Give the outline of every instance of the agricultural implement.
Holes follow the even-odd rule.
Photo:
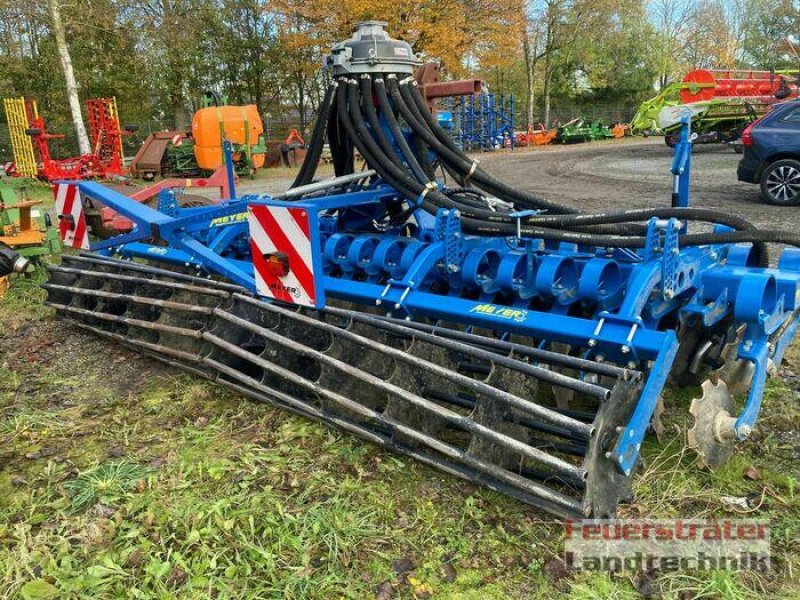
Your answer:
[[[612,128],[605,125],[600,121],[590,122],[580,118],[576,118],[557,128],[555,140],[563,144],[579,143],[598,140],[624,137],[626,130],[624,125],[616,125]]]
[[[495,94],[485,91],[481,92],[452,98],[444,107],[452,114],[454,125],[450,134],[458,146],[467,151],[489,151],[506,147],[514,148],[516,141],[514,131],[514,95]]]
[[[39,201],[20,199],[11,187],[0,184],[0,298],[9,286],[8,276],[14,273],[19,274],[26,271],[31,262],[37,262],[41,257],[59,253],[61,246],[57,231],[51,226],[48,215],[36,212]]]
[[[692,116],[692,127],[697,135],[693,143],[731,142],[739,139],[745,126],[766,112],[773,103],[797,97],[800,73],[793,71],[769,71],[713,70],[697,69],[687,74],[681,82],[670,84],[656,97],[644,102],[632,121],[633,132],[641,134],[665,134],[666,143],[672,147],[676,142],[681,125],[682,116],[688,111]]]
[[[40,178],[45,181],[68,180],[122,176],[126,174],[122,145],[122,137],[131,134],[136,128],[132,126],[120,127],[116,101],[113,97],[88,99],[86,107],[89,118],[89,134],[92,151],[88,154],[62,159],[53,158],[50,149],[50,141],[63,138],[63,134],[54,134],[47,131],[44,119],[39,113],[36,101],[22,98],[4,99],[5,110],[15,160],[13,165],[14,175]]]
[[[438,125],[411,74],[420,62],[408,44],[389,37],[379,22],[362,23],[352,38],[334,46],[325,63],[331,77],[305,160],[292,187],[282,194],[235,197],[212,207],[181,208],[170,190],[162,191],[157,209],[142,205],[96,182],[65,183],[56,187],[57,213],[65,244],[83,251],[50,268],[47,304],[77,326],[294,413],[323,422],[558,515],[612,516],[619,502],[628,498],[642,443],[668,380],[702,386],[703,395],[691,405],[695,420],[688,440],[708,467],[722,464],[755,427],[769,367],[779,364],[797,328],[800,251],[790,246],[771,268],[766,243],[800,244],[797,234],[759,230],[739,217],[689,206],[690,131],[687,117],[673,166],[676,190],[667,206],[619,212],[582,213],[503,184],[465,154]],[[82,207],[97,200],[135,222],[133,230],[106,240],[90,240]],[[336,176],[315,182],[315,170],[327,136]],[[366,160],[365,170],[354,170],[355,150]],[[435,175],[445,169],[454,185],[444,185]]]
[[[256,170],[264,166],[267,149],[263,136],[263,125],[255,105],[236,106],[227,104],[225,99],[212,92],[207,92],[203,100],[204,106],[193,114],[191,132],[177,131],[163,131],[151,133],[145,140],[132,160],[130,167],[132,173],[144,179],[153,179],[158,176],[173,177],[191,177],[198,178],[207,176],[224,166],[223,143],[228,140],[233,145],[234,163],[237,174],[244,176],[253,175]]]
[[[558,128],[546,129],[543,124],[539,124],[536,128],[530,128],[525,132],[518,132],[516,135],[516,146],[529,146],[548,145],[555,139],[558,133]]]

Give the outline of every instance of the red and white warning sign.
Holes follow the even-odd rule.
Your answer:
[[[249,213],[248,217],[257,293],[263,296],[289,303],[313,307],[316,306],[317,300],[308,211],[301,207],[283,207],[254,204],[248,207]]]
[[[83,212],[83,207],[77,185],[73,184],[58,184],[54,186],[55,205],[58,222],[58,226],[60,237],[65,246],[80,249],[90,249],[85,218]]]
[[[6,175],[10,177],[11,176],[12,176],[16,173],[16,169],[15,162],[11,161],[9,162],[5,162],[3,165],[3,169]]]

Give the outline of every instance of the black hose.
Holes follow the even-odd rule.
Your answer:
[[[354,172],[354,166],[353,145],[349,135],[342,131],[342,126],[339,116],[341,112],[339,109],[339,103],[342,102],[339,90],[342,86],[340,84],[334,99],[334,104],[336,109],[335,116],[329,119],[327,132],[335,175],[340,176],[350,174]]]
[[[404,158],[406,163],[418,181],[424,184],[430,181],[408,144],[388,103],[382,79],[376,78],[373,85],[373,80],[368,76],[363,76],[361,82],[361,95],[367,117],[371,124],[375,122],[372,128],[377,128],[381,138],[386,139],[380,126],[372,100],[374,92],[385,120],[391,132],[393,138]],[[394,148],[387,140],[385,148],[386,154],[390,156],[397,156]]]
[[[380,123],[378,115],[374,105],[371,101],[372,96],[371,83],[369,76],[362,76],[360,84],[360,97],[359,106],[361,114],[365,115],[371,135],[376,139],[380,147],[382,154],[398,167],[405,170],[407,167],[387,136],[383,128]]]
[[[357,82],[348,82],[347,89],[339,89],[337,105],[339,121],[347,136],[371,166],[377,170],[383,179],[412,202],[420,202],[423,209],[435,215],[439,208],[456,208],[464,212],[462,223],[467,232],[479,234],[512,237],[517,235],[516,224],[508,215],[475,209],[462,202],[455,202],[437,190],[430,188],[422,201],[418,201],[426,188],[386,157],[370,132],[360,111],[361,104]],[[520,230],[527,237],[574,243],[585,246],[632,248],[645,247],[646,239],[640,236],[614,235],[552,229],[548,227],[534,226],[525,223]],[[750,242],[754,243],[775,242],[800,246],[800,236],[781,232],[770,232],[747,229],[742,231],[684,235],[680,237],[680,243],[685,246]],[[627,211],[623,213],[586,216],[585,220],[621,222],[634,217],[644,218],[648,213],[659,217],[659,209],[647,209],[643,211]],[[662,215],[668,210],[675,210],[671,214],[687,216],[687,211],[695,211],[694,216],[720,216],[710,211],[699,209],[663,209]],[[745,221],[733,218],[734,225],[753,227]],[[578,216],[562,215],[564,219],[582,220]]]
[[[422,207],[430,213],[435,215],[439,208],[458,209],[466,216],[488,221],[497,220],[504,223],[511,223],[509,216],[495,212],[478,209],[450,198],[429,184],[424,185],[409,176],[408,171],[395,163],[381,151],[380,147],[371,134],[360,112],[361,103],[358,94],[358,84],[351,80],[346,82],[346,99],[344,89],[340,89],[338,97],[340,122],[345,126],[354,143],[365,158],[391,185],[398,185],[398,190],[414,203],[419,203],[422,197]]]
[[[291,187],[296,187],[310,183],[313,179],[324,145],[324,132],[328,124],[331,110],[331,106],[335,96],[334,92],[337,86],[336,82],[332,82],[326,90],[312,133],[311,142],[300,170],[297,175]]]
[[[414,151],[417,159],[430,180],[435,179],[435,169],[430,156],[430,150],[423,140],[417,135],[412,136],[412,141],[414,145]]]
[[[409,200],[413,201],[419,196],[414,191],[406,186],[403,181],[397,179],[386,166],[384,161],[378,159],[358,135],[349,115],[347,103],[347,89],[346,80],[341,79],[337,95],[337,122],[341,130],[358,150],[370,166],[378,172],[379,176],[398,192]]]
[[[467,181],[474,181],[475,185],[500,198],[518,203],[524,207],[539,210],[547,210],[556,214],[570,214],[575,212],[573,209],[526,194],[522,194],[502,184],[513,193],[508,193],[491,177],[472,160],[462,153],[460,149],[453,150],[444,142],[445,138],[453,147],[455,144],[436,122],[428,109],[420,110],[414,103],[414,98],[404,98],[404,94],[408,96],[407,85],[398,85],[397,78],[390,75],[386,78],[392,99],[410,128],[428,144],[444,163],[446,163]]]

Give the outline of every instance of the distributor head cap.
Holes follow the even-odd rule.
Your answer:
[[[352,37],[333,46],[331,52],[324,60],[324,64],[334,77],[366,73],[385,73],[412,74],[415,67],[421,65],[421,60],[414,54],[410,44],[403,41],[390,38],[384,29],[386,23],[375,21],[361,22]]]

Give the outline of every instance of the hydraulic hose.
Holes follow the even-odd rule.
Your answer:
[[[401,169],[406,169],[407,165],[403,162],[403,158],[399,155],[380,123],[378,114],[372,101],[371,78],[362,76],[360,83],[360,91],[359,106],[351,109],[354,110],[359,109],[366,118],[371,135],[377,140],[381,153],[397,167]],[[422,179],[423,183],[427,180]]]
[[[371,148],[361,140],[352,122],[348,112],[347,99],[347,82],[343,78],[337,91],[337,100],[336,104],[337,112],[336,118],[337,126],[358,150],[370,166],[376,170],[382,179],[410,201],[414,201],[418,195],[401,180],[393,176],[391,168],[387,168],[387,163],[374,155]],[[388,165],[392,165],[389,160]]]
[[[373,85],[373,80],[370,76],[366,75],[361,78],[361,94],[366,114],[370,123],[379,135],[379,141],[386,138],[380,125],[373,101],[373,91],[392,136],[407,164],[417,180],[423,184],[431,180],[427,175],[417,160],[400,128],[388,102],[382,79],[376,78]],[[385,148],[387,155],[397,155],[394,148],[387,140]]]
[[[412,95],[408,83],[398,84],[397,79],[387,76],[390,94],[410,127],[430,145],[441,159],[446,162],[468,181],[474,181],[477,186],[500,198],[513,201],[526,208],[549,211],[555,214],[567,214],[576,213],[574,209],[533,196],[510,187],[492,177],[481,168],[476,161],[469,159],[454,143],[433,118],[423,100],[418,103],[417,98]],[[413,88],[420,97],[419,90]]]
[[[354,166],[353,145],[350,137],[346,132],[342,131],[340,118],[329,118],[327,132],[335,175],[340,176],[354,173]],[[335,114],[340,115],[339,104],[344,101],[340,92],[342,87],[341,82],[337,82],[337,87],[333,102],[335,107]]]
[[[435,215],[439,208],[458,209],[466,216],[473,217],[478,221],[482,219],[489,221],[494,219],[507,224],[511,223],[510,218],[500,213],[475,208],[466,204],[455,201],[439,191],[433,181],[424,185],[410,177],[407,170],[399,166],[383,153],[371,134],[360,112],[361,103],[358,94],[358,84],[351,80],[342,85],[338,97],[339,120],[345,128],[353,142],[368,162],[392,185],[397,185],[397,189],[414,203],[420,203],[425,210]]]
[[[361,103],[358,93],[358,84],[352,81],[338,91],[337,106],[340,124],[349,139],[359,150],[369,164],[376,168],[383,178],[408,199],[418,204],[429,213],[434,214],[442,207],[460,209],[463,214],[462,222],[466,231],[482,235],[513,237],[517,234],[517,223],[506,214],[476,209],[465,202],[455,202],[436,189],[421,184],[388,158],[374,139],[361,114]],[[560,216],[565,220],[573,220],[577,226],[584,226],[594,221],[623,222],[638,218],[672,215],[693,218],[707,218],[717,222],[724,220],[731,226],[745,229],[741,231],[683,235],[680,239],[682,245],[687,246],[746,242],[777,242],[800,246],[800,237],[789,233],[752,230],[752,225],[743,220],[735,218],[721,218],[719,214],[702,209],[647,209],[645,210],[583,216],[577,215],[545,215],[549,223],[555,223]],[[643,236],[616,235],[554,229],[524,222],[520,231],[527,237],[574,243],[587,246],[641,248],[647,243]]]
[[[330,118],[331,106],[335,99],[335,91],[337,84],[333,81],[326,90],[312,133],[311,143],[307,152],[300,170],[291,187],[297,187],[310,183],[313,179],[324,145],[324,132]]]

